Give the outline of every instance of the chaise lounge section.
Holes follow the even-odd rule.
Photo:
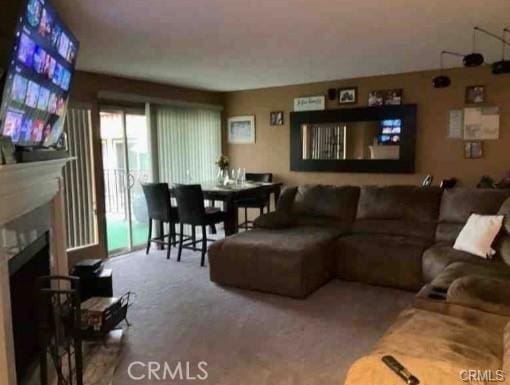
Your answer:
[[[295,298],[304,298],[329,281],[334,275],[335,266],[334,251],[334,240],[349,231],[355,214],[354,209],[360,189],[353,187],[333,188],[318,186],[309,188],[291,189],[285,191],[278,205],[278,215],[265,215],[262,220],[267,219],[266,228],[259,228],[232,236],[214,243],[209,249],[210,275],[212,281],[225,285],[232,286],[284,295]],[[315,204],[319,198],[323,205]],[[291,206],[292,216],[288,213]]]

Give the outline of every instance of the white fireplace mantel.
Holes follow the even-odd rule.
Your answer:
[[[63,167],[71,158],[0,166],[0,231],[4,228],[6,224],[46,204],[50,204],[50,267],[52,274],[68,274],[66,247],[66,232],[63,201]],[[0,243],[0,385],[17,385],[15,366],[10,297],[8,262],[10,256]]]

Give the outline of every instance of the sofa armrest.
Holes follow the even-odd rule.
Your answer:
[[[254,220],[254,225],[256,228],[277,229],[288,228],[293,226],[297,223],[294,217],[283,211],[276,211],[261,215]]]
[[[478,309],[487,312],[508,316],[510,316],[510,298],[508,294],[510,290],[510,281],[505,279],[493,278],[471,275],[456,279],[450,286],[447,293],[447,302]]]

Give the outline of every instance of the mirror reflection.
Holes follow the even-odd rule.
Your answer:
[[[403,122],[399,119],[388,119],[380,121],[367,121],[309,124],[301,124],[302,154],[302,159],[307,160],[370,160],[393,159],[398,160],[400,156],[400,142]]]

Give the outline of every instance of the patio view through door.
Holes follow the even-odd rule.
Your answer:
[[[129,251],[145,244],[148,230],[148,221],[146,205],[142,190],[141,184],[152,180],[149,130],[144,110],[140,110],[117,108],[101,109],[100,115],[101,135],[104,181],[107,241],[109,254],[115,254],[125,251]]]

